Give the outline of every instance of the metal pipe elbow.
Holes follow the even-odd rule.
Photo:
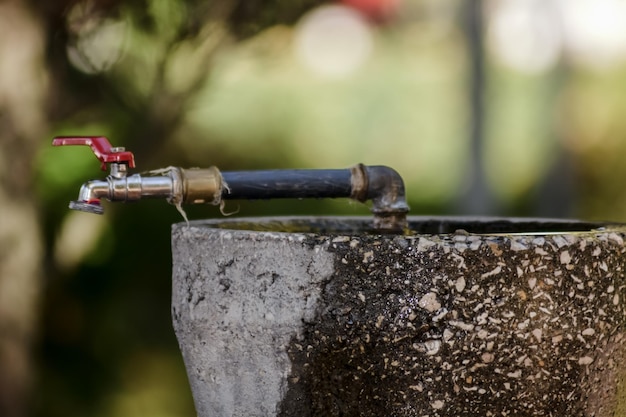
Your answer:
[[[374,215],[374,229],[396,232],[407,228],[407,215],[409,208],[406,199],[404,181],[397,171],[387,166],[366,166],[361,163],[352,168],[352,198],[362,202],[370,199],[373,204],[371,210]]]

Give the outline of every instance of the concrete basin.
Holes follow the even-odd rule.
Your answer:
[[[319,217],[315,218],[269,218],[197,221],[172,226],[173,272],[172,316],[199,416],[345,416],[587,416],[602,417],[626,415],[624,355],[626,351],[626,264],[625,227],[618,225],[542,219],[411,217],[405,235],[382,235],[370,230],[370,218]]]

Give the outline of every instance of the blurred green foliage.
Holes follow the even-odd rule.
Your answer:
[[[55,93],[50,105],[52,127],[34,164],[47,253],[34,415],[44,417],[99,416],[186,416],[194,414],[186,378],[170,322],[170,224],[183,220],[174,208],[161,201],[146,201],[135,204],[106,204],[104,218],[66,210],[85,180],[104,176],[89,149],[59,149],[48,146],[53,135],[106,135],[114,145],[134,151],[139,171],[168,166],[217,166],[224,170],[293,167],[344,167],[359,162],[394,166],[405,178],[414,214],[458,212],[455,201],[465,185],[469,161],[467,79],[468,57],[459,21],[459,2],[408,1],[396,22],[371,27],[375,48],[366,62],[348,78],[328,79],[312,73],[296,59],[293,50],[299,20],[320,1],[216,2],[157,0],[131,1],[66,1],[40,9],[49,47],[47,62]],[[503,206],[500,214],[546,215],[536,207],[543,187],[553,175],[557,185],[575,183],[572,199],[562,201],[562,213],[591,218],[624,220],[626,165],[621,162],[626,152],[626,99],[618,87],[626,82],[626,69],[619,65],[599,73],[565,63],[542,73],[528,74],[507,67],[489,54],[485,104],[488,117],[484,151],[489,185]],[[226,210],[239,208],[238,216],[301,214],[367,214],[367,208],[347,201],[276,201],[229,203]],[[187,207],[190,219],[221,216],[217,207]],[[562,170],[558,162],[562,157],[569,161]]]

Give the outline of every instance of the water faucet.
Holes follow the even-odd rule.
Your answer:
[[[183,204],[205,204],[222,205],[224,200],[239,199],[308,198],[335,198],[346,197],[362,202],[371,200],[374,217],[374,228],[381,231],[400,231],[407,227],[406,216],[409,210],[405,195],[404,183],[400,175],[393,169],[385,166],[366,166],[361,163],[346,169],[310,169],[242,171],[222,172],[216,167],[187,169],[176,167],[169,167],[140,174],[129,175],[129,168],[135,168],[134,154],[120,147],[112,147],[107,138],[102,136],[85,137],[64,136],[53,138],[52,146],[83,145],[89,146],[100,161],[102,170],[106,171],[109,164],[109,174],[104,180],[89,180],[81,186],[77,201],[70,201],[69,208],[95,214],[104,214],[101,199],[112,201],[135,201],[146,198],[162,198],[179,207]]]

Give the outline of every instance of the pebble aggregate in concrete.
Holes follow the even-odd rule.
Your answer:
[[[341,259],[322,296],[324,309],[318,322],[309,326],[303,340],[294,343],[290,350],[292,361],[302,365],[297,381],[311,386],[307,399],[318,415],[476,416],[480,415],[587,416],[613,416],[618,403],[617,387],[624,377],[619,366],[624,353],[624,284],[624,250],[621,233],[572,236],[518,237],[449,236],[407,237],[403,241],[367,236],[351,237],[352,247],[337,239],[327,247]]]

